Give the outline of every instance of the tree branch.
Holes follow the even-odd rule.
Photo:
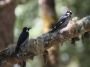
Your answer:
[[[53,33],[49,33],[43,34],[43,35],[38,37],[35,39],[30,39],[29,43],[24,45],[25,46],[20,47],[22,48],[22,52],[21,50],[20,55],[21,55],[20,58],[29,59],[27,58],[32,58],[36,55],[43,55],[44,51],[48,48],[49,48],[54,45],[58,45],[58,44],[70,39],[79,35],[80,34],[82,34],[88,31],[90,31],[90,16],[86,16],[88,17],[85,17],[80,20],[75,19],[75,18],[71,20],[70,21],[68,25],[66,25],[68,26],[60,30],[58,30],[58,31]],[[14,54],[16,45],[11,45],[11,46],[0,52],[0,62],[1,62],[7,58],[10,57],[14,56],[15,57],[17,56]]]

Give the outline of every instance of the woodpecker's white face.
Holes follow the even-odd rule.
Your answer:
[[[66,14],[68,16],[69,16],[73,13],[71,11],[67,11]]]
[[[70,15],[70,13],[67,13],[67,15]]]
[[[28,31],[32,28],[24,27],[23,30],[23,32],[30,32]]]

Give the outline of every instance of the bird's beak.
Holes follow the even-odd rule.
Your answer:
[[[72,14],[72,12],[69,13]]]
[[[28,31],[32,28],[31,27],[27,29],[29,30]]]

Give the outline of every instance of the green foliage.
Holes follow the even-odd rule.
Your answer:
[[[89,7],[90,3],[90,0],[61,0],[64,6],[68,6],[68,8],[72,10],[74,12],[74,16],[75,15],[79,17],[83,17],[90,14],[90,5]]]
[[[29,2],[24,4],[20,4],[16,7],[15,12],[16,18],[15,31],[14,30],[15,34],[14,32],[15,38],[16,41],[18,37],[18,35],[19,35],[21,31],[24,26],[32,27],[32,29],[35,24],[35,20],[37,19],[38,15],[38,2],[36,0],[34,1],[29,1]]]

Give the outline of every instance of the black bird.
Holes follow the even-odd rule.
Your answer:
[[[19,51],[26,50],[21,48],[25,48],[24,46],[25,46],[25,44],[27,41],[28,38],[29,38],[29,31],[31,28],[25,27],[23,29],[22,33],[20,35],[18,39],[16,48],[15,48],[15,53],[17,55],[18,58],[20,55],[18,54],[19,53]],[[26,66],[26,61],[22,58],[22,60],[23,61],[21,65],[21,67],[25,67]],[[23,47],[22,46],[23,46]]]
[[[23,30],[18,39],[17,44],[15,51],[16,54],[18,54],[18,53],[21,48],[20,48],[25,41],[29,38],[29,30],[32,28],[24,27]]]
[[[51,31],[48,32],[51,33],[56,31],[56,30],[64,28],[66,26],[67,26],[68,23],[71,18],[72,12],[71,11],[67,11],[65,14],[60,17],[60,18],[51,30]]]

